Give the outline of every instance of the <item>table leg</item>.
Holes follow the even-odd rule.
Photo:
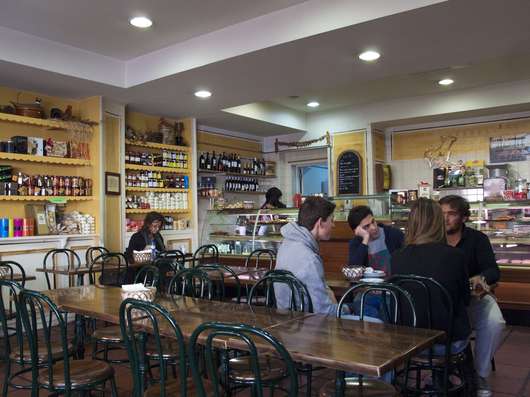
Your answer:
[[[342,397],[344,396],[345,388],[345,372],[343,371],[336,371],[335,393],[335,397]]]
[[[76,347],[76,355],[78,359],[84,359],[85,345],[86,334],[85,321],[85,317],[82,315],[76,314],[75,321],[75,326],[76,344],[75,349]]]

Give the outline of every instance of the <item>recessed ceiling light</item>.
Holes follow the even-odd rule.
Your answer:
[[[380,58],[380,53],[377,52],[372,50],[368,50],[370,51],[361,52],[363,53],[359,54],[359,59],[369,62],[374,61]]]
[[[310,101],[312,102],[308,102],[307,105],[308,107],[315,108],[319,106],[320,105],[319,102],[315,101]]]
[[[454,83],[454,80],[453,80],[449,78],[446,78],[441,80],[437,83],[440,85],[446,86],[450,85]]]
[[[130,19],[130,24],[136,27],[141,28],[147,28],[151,26],[152,26],[153,22],[148,18],[143,16],[138,16],[140,17],[135,17]]]
[[[199,90],[194,93],[195,96],[199,98],[207,98],[211,97],[212,93],[210,91],[204,90]]]

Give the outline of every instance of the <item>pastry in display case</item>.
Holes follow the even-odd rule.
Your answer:
[[[200,244],[216,244],[221,256],[236,257],[246,256],[256,249],[270,249],[277,251],[282,239],[279,229],[288,222],[297,220],[298,208],[274,209],[252,209],[238,208],[236,209],[208,210],[206,220],[203,225]]]

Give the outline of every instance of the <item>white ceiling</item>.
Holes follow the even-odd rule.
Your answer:
[[[160,49],[169,45],[182,42],[201,35],[300,3],[307,0],[268,0],[264,1],[248,0],[155,0],[151,1],[133,0],[97,0],[83,1],[61,0],[3,0],[0,9],[0,25],[12,29],[117,59],[126,60]],[[155,24],[144,32],[129,26],[129,18],[140,15],[149,16]]]
[[[141,70],[161,77],[131,86],[127,85],[102,84],[61,69],[60,74],[45,65],[21,59],[27,52],[2,61],[2,48],[13,49],[0,38],[0,84],[69,97],[104,95],[131,106],[135,110],[171,116],[195,116],[202,124],[264,136],[290,133],[300,131],[289,127],[225,113],[222,109],[256,102],[273,101],[286,109],[307,112],[305,104],[309,99],[318,99],[322,106],[317,111],[390,99],[486,85],[530,78],[530,32],[527,21],[530,10],[530,0],[452,0],[431,5],[429,1],[411,0],[396,2],[409,11],[399,13],[394,2],[379,0],[343,0],[271,1],[267,10],[256,5],[265,1],[232,1],[232,3],[252,3],[233,16],[224,6],[219,21],[205,23],[196,2],[186,2],[189,17],[182,26],[194,26],[181,35],[182,39],[210,31],[206,36],[197,37],[177,46],[190,48],[186,54],[199,55],[200,60],[180,67],[160,69],[165,55],[172,57],[178,47],[168,47],[132,60],[125,65],[126,74]],[[85,50],[91,45],[100,52],[126,40],[126,51],[150,51],[169,38],[162,34],[156,39],[146,38],[137,42],[118,34],[115,42],[107,37],[103,41],[97,31],[82,40]],[[53,34],[64,43],[75,39],[75,30],[72,26],[54,24],[54,28],[40,26],[51,40]],[[382,51],[382,58],[373,64],[364,64],[353,56],[370,45]],[[283,29],[288,21],[292,27],[304,26],[303,32],[284,31],[284,42],[276,38],[268,43],[261,33],[272,28]],[[204,87],[211,89],[214,95],[207,101],[196,100],[192,95],[195,90]],[[14,1],[8,0],[10,19],[21,21],[24,8],[17,8]],[[240,39],[245,42],[238,49],[220,44],[230,28],[234,42]],[[335,25],[314,23],[327,12],[337,16]],[[436,84],[438,78],[453,76],[456,82],[452,87],[441,87]],[[39,4],[57,4],[59,1],[23,0],[16,3],[25,6]],[[105,15],[107,1],[90,2],[90,7]],[[39,34],[35,28],[20,24],[18,29],[26,28],[25,33]],[[104,18],[98,31],[107,31],[118,28],[106,25]],[[237,23],[218,31],[210,30],[228,23]],[[252,20],[247,19],[265,12],[273,13]],[[5,23],[2,8],[0,25],[16,28]],[[238,38],[233,35],[237,32],[246,32],[246,37]],[[360,9],[352,17],[352,4]],[[113,5],[111,14],[121,11]],[[299,95],[299,99],[288,99],[289,95]],[[84,2],[71,0],[77,7]],[[155,27],[163,24],[155,19]],[[307,26],[314,26],[314,35]],[[129,2],[114,0],[122,5]],[[341,9],[346,16],[340,19]],[[205,53],[211,58],[201,58]]]

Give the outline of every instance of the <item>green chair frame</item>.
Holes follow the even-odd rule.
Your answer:
[[[285,364],[287,382],[290,386],[286,391],[288,397],[294,397],[298,395],[298,375],[293,361],[289,353],[277,339],[265,330],[245,324],[239,324],[216,322],[206,322],[197,327],[189,339],[189,361],[194,382],[197,388],[198,397],[207,397],[205,381],[202,375],[199,357],[201,352],[204,351],[205,370],[208,380],[213,385],[212,396],[221,397],[221,385],[215,358],[217,354],[217,349],[214,342],[216,338],[223,338],[238,339],[243,343],[251,358],[251,367],[255,380],[252,385],[252,396],[263,397],[263,387],[273,387],[274,385],[262,380],[258,357],[258,349],[254,340],[261,340],[271,346],[274,351],[273,355],[280,358]]]
[[[220,297],[220,300],[224,300],[226,296],[225,295],[225,276],[228,272],[230,278],[234,279],[236,286],[236,302],[239,304],[241,301],[241,284],[240,280],[238,276],[234,270],[228,266],[220,264],[206,264],[197,266],[196,269],[207,271],[214,271],[218,273],[219,277],[219,283],[214,282],[215,285],[218,286],[216,295]]]
[[[160,279],[159,270],[156,266],[150,265],[145,265],[139,269],[135,276],[134,283],[142,283],[146,287],[159,287],[159,281]]]
[[[178,345],[178,359],[180,390],[180,396],[186,396],[187,382],[186,383],[187,371],[186,347],[181,330],[169,312],[161,306],[155,303],[128,298],[121,303],[119,312],[122,337],[126,345],[132,373],[134,388],[133,397],[142,397],[146,388],[146,364],[145,347],[147,338],[153,338],[159,363],[160,375],[158,382],[160,386],[160,397],[166,397],[166,386],[168,377],[166,364],[164,360],[164,353],[160,333],[161,325],[164,324],[164,335],[176,340]],[[142,321],[142,328],[149,328],[149,334],[138,330],[136,320]]]
[[[199,268],[188,268],[179,271],[172,277],[169,283],[167,293],[170,295],[180,295],[203,299],[214,300],[214,289],[212,281],[208,275],[207,272]]]
[[[53,249],[47,252],[44,257],[43,262],[43,268],[45,269],[50,268],[49,264],[53,269],[57,264],[57,259],[61,257],[66,258],[69,270],[78,270],[81,266],[81,261],[77,253],[70,249],[62,248],[64,249]],[[49,273],[45,271],[45,276],[47,284],[48,289],[56,289],[58,284],[57,279],[57,275],[53,274],[51,277],[53,283],[51,282]],[[69,287],[75,286],[72,282],[73,278],[71,276],[69,279]],[[52,263],[50,264],[48,259],[51,259]]]

